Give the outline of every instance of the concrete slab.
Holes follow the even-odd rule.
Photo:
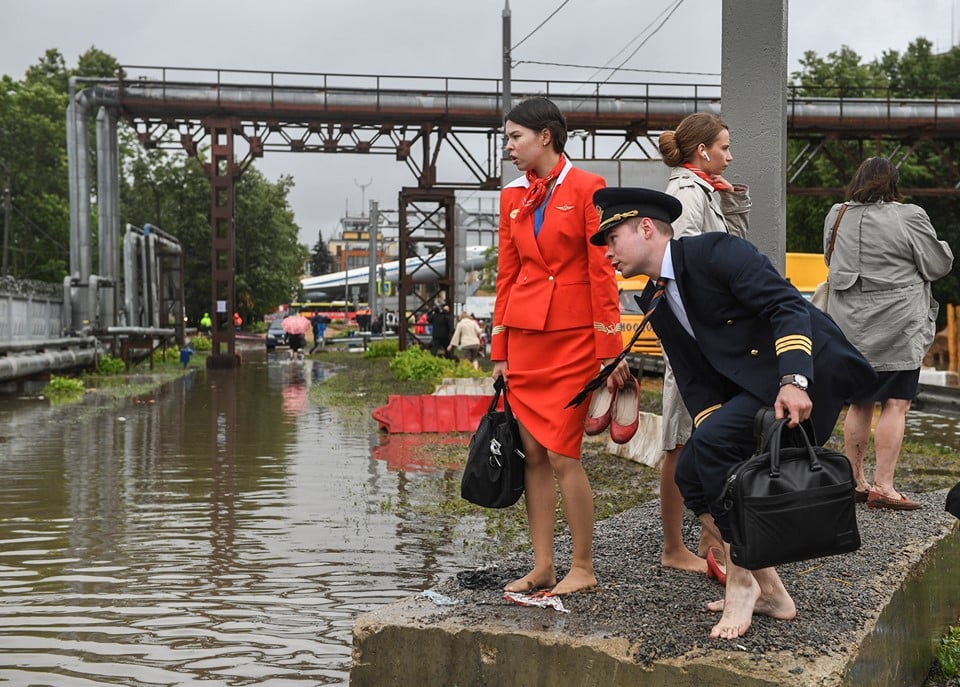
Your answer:
[[[857,507],[863,546],[856,553],[783,566],[778,569],[799,610],[793,622],[756,617],[746,636],[734,641],[709,640],[708,633],[718,616],[703,609],[704,602],[722,597],[722,587],[702,575],[662,569],[659,564],[661,537],[658,501],[650,502],[596,525],[595,562],[601,589],[563,598],[569,613],[517,606],[502,599],[502,585],[529,570],[530,554],[519,554],[480,569],[464,571],[435,589],[459,602],[455,606],[439,606],[424,597],[412,597],[359,618],[355,623],[351,687],[427,686],[666,686],[745,685],[750,686],[921,685],[932,662],[934,647],[947,626],[960,618],[960,538],[956,519],[943,511],[945,491],[911,496],[926,507],[910,514]],[[558,540],[558,574],[569,564],[569,540]],[[695,548],[698,529],[687,520],[687,544]]]

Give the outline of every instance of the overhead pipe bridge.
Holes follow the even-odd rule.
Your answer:
[[[408,166],[417,184],[400,192],[400,245],[413,247],[424,224],[436,230],[426,240],[447,250],[446,299],[455,300],[455,213],[451,211],[454,189],[498,190],[500,186],[502,103],[500,79],[324,74],[126,66],[115,80],[75,81],[68,117],[68,146],[71,159],[71,271],[82,282],[91,275],[89,199],[80,191],[86,180],[86,119],[98,115],[98,213],[101,236],[119,234],[117,187],[116,122],[121,118],[131,124],[143,146],[180,149],[197,156],[202,145],[210,148],[206,169],[211,181],[211,260],[213,275],[212,303],[222,305],[225,316],[233,313],[234,185],[248,164],[268,151],[391,155]],[[513,99],[546,95],[565,113],[572,134],[568,149],[573,157],[610,160],[658,159],[656,137],[662,130],[674,128],[684,116],[697,111],[720,112],[719,85],[526,81],[513,79]],[[794,184],[808,164],[824,154],[824,142],[831,140],[859,141],[862,148],[893,142],[902,161],[919,141],[929,141],[950,161],[960,134],[960,101],[797,97],[788,97],[788,135],[805,143],[788,168],[788,193],[836,194],[838,189],[805,189]],[[232,316],[213,320],[214,360],[220,357],[228,364],[235,359]],[[908,194],[960,195],[960,175],[951,161],[954,176],[935,189],[903,189]],[[77,317],[88,315],[79,303]]]

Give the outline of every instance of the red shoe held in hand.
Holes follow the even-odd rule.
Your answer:
[[[639,424],[640,385],[636,378],[631,375],[629,380],[617,391],[611,412],[610,435],[614,443],[625,444],[636,434]]]

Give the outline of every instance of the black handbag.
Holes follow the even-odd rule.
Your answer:
[[[859,548],[861,543],[856,520],[854,481],[849,461],[842,453],[812,444],[803,425],[785,430],[788,419],[775,420],[762,429],[761,414],[769,418],[770,409],[762,409],[758,415],[759,440],[757,453],[730,471],[720,498],[729,515],[731,534],[731,559],[736,565],[753,570],[785,563],[850,552]],[[794,445],[785,448],[784,441]]]
[[[524,478],[525,458],[521,443],[518,424],[511,411],[502,376],[498,377],[494,384],[495,392],[487,411],[470,441],[468,451],[468,458],[461,481],[461,497],[472,503],[489,508],[505,508],[517,503],[524,490]],[[504,411],[497,411],[496,407],[502,393]]]

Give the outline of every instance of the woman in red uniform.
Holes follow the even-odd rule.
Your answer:
[[[594,515],[592,491],[579,459],[588,404],[566,409],[565,405],[597,371],[601,364],[617,356],[622,345],[618,295],[613,269],[604,258],[604,251],[587,241],[599,226],[599,217],[592,201],[593,192],[606,185],[601,177],[573,167],[563,152],[567,136],[566,120],[553,102],[543,98],[528,99],[511,110],[505,122],[506,154],[524,175],[503,188],[500,201],[498,271],[491,343],[494,378],[504,375],[526,454],[525,499],[534,555],[534,570],[505,586],[506,591],[524,593],[546,588],[559,595],[596,586],[592,557]],[[574,547],[569,573],[558,583],[554,561],[555,479],[558,484]],[[623,362],[606,382],[611,392],[623,384],[631,373]]]

